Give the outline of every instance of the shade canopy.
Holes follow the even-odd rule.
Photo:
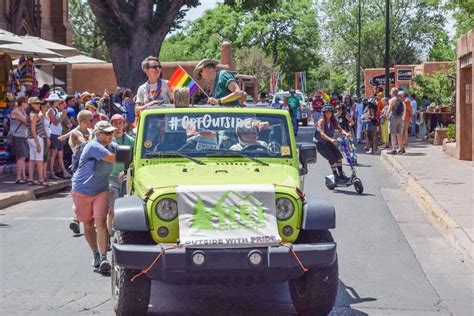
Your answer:
[[[63,57],[63,55],[55,52],[46,48],[39,46],[21,37],[9,32],[0,29],[2,33],[13,37],[13,38],[19,42],[17,43],[4,44],[0,45],[0,52],[4,53],[8,53],[10,55],[14,58],[20,57],[22,55],[26,55],[36,57]]]
[[[35,58],[34,61],[35,65],[39,66],[40,65],[52,65],[85,64],[103,64],[108,62],[101,60],[86,56],[82,55],[77,55],[79,56],[75,56],[66,58]],[[18,59],[12,61],[13,66],[17,66],[18,64]]]
[[[79,55],[82,53],[77,49],[73,47],[68,46],[50,41],[37,37],[27,35],[25,36],[21,36],[21,38],[33,44],[49,50],[62,55],[62,56],[67,57]]]
[[[7,44],[21,43],[20,42],[19,40],[18,40],[16,35],[11,35],[11,33],[8,33],[0,29],[0,45]]]

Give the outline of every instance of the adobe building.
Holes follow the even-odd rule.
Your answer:
[[[71,46],[72,42],[72,35],[69,28],[68,19],[68,0],[0,0],[0,28],[18,35],[28,35],[40,37],[47,40],[66,45]],[[55,66],[54,73],[55,77],[67,83],[68,87],[72,85],[72,71],[70,66]],[[52,74],[53,70],[51,66],[43,66],[40,68]]]
[[[389,69],[389,84],[390,88],[397,87],[406,90],[409,88],[412,83],[414,77],[421,74],[426,75],[431,75],[441,71],[448,70],[452,63],[450,62],[426,62],[419,65],[395,65]],[[365,88],[365,97],[370,97],[374,95],[376,88],[380,86],[385,88],[385,68],[369,68],[364,70]]]
[[[455,157],[464,160],[471,160],[474,155],[474,144],[472,140],[474,115],[473,107],[474,91],[472,87],[474,80],[473,64],[474,36],[474,29],[471,30],[459,38],[457,42],[457,62],[456,85],[456,146]]]
[[[112,63],[106,64],[93,64],[73,65],[72,69],[73,77],[73,91],[83,91],[87,90],[102,95],[105,88],[111,91],[115,91],[117,84]],[[181,62],[178,61],[174,62],[162,62],[162,75],[163,79],[169,79],[177,67],[180,66],[192,77],[195,68],[199,61],[191,61]],[[256,100],[258,95],[258,84],[255,76],[237,74],[236,78],[240,88]],[[220,62],[217,68],[233,71],[237,70],[233,61],[232,48],[230,42],[223,42],[221,46],[221,51]],[[204,81],[193,78],[203,89],[204,87]],[[133,91],[134,95],[137,92]]]

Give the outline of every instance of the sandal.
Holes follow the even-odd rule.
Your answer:
[[[29,186],[38,185],[38,182],[36,181],[28,181],[27,183]]]
[[[43,186],[48,186],[48,182],[44,181],[40,181],[42,182],[38,182],[38,185]]]

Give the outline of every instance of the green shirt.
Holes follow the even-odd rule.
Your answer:
[[[227,96],[232,93],[227,86],[232,82],[237,82],[234,76],[230,71],[224,70],[218,71],[214,82],[214,86],[212,96],[216,99],[222,98]],[[231,107],[239,106],[239,99],[231,102],[226,103],[222,103],[222,106]]]
[[[300,101],[297,96],[290,96],[292,95],[288,96],[288,103],[290,108],[290,112],[292,117],[296,117],[300,106]]]
[[[114,165],[114,167],[109,179],[111,185],[118,184],[118,176],[120,172],[124,171],[124,165],[125,164],[116,162]],[[126,145],[130,146],[133,151],[134,143],[135,139],[131,136],[125,133],[119,138],[115,138],[113,141],[119,145]]]

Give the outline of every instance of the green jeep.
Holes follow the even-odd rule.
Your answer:
[[[335,209],[326,199],[305,199],[302,177],[307,173],[307,164],[316,162],[316,148],[314,144],[296,144],[290,117],[287,111],[261,108],[237,108],[201,107],[177,108],[165,106],[144,111],[140,118],[134,151],[126,146],[119,146],[116,159],[126,165],[127,173],[122,196],[115,203],[115,237],[112,246],[112,293],[115,312],[119,315],[145,315],[149,304],[151,279],[166,283],[187,285],[220,283],[249,285],[267,282],[288,282],[293,305],[300,314],[325,315],[331,311],[336,299],[338,283],[338,268],[336,245],[329,230],[335,228]]]

